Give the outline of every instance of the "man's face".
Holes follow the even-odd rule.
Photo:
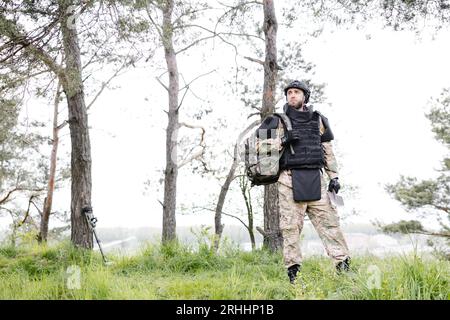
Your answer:
[[[287,96],[288,104],[293,107],[297,108],[297,109],[303,106],[303,103],[305,98],[304,93],[302,90],[295,88],[289,88],[287,92]]]

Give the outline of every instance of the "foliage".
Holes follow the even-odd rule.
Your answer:
[[[415,220],[405,221],[406,220],[401,220],[400,222],[393,224],[387,225],[382,227],[383,232],[390,233],[403,233],[405,234],[413,232],[423,232],[424,230],[422,225],[419,221]]]
[[[415,30],[419,33],[423,31],[424,25],[430,27],[437,31],[446,26],[450,21],[450,4],[448,0],[440,0],[436,1],[424,0],[337,0],[335,1],[320,2],[308,1],[303,4],[314,12],[311,15],[317,19],[324,19],[325,17],[337,25],[350,25],[354,24],[361,26],[371,21],[381,18],[384,25],[385,26],[394,30]]]
[[[20,115],[22,106],[18,88],[6,85],[2,86],[4,78],[0,78],[0,85],[3,89],[0,101],[0,117],[2,120],[0,124],[0,215],[8,214],[11,218],[12,240],[14,243],[19,228],[22,228],[25,233],[37,227],[31,216],[28,215],[31,203],[43,193],[45,184],[45,158],[41,151],[40,147],[47,138],[39,133],[39,128],[43,125],[37,122],[33,122],[21,121]]]
[[[392,232],[396,231],[399,232],[422,233],[445,237],[448,245],[450,245],[450,170],[448,157],[445,157],[440,174],[435,180],[431,179],[420,181],[413,177],[407,177],[401,176],[400,181],[394,184],[388,184],[385,189],[395,197],[408,211],[413,212],[422,211],[422,216],[427,212],[436,212],[440,215],[439,220],[441,227],[441,231],[435,232],[425,230],[421,224],[417,221],[404,221],[384,227],[387,231]],[[440,97],[432,102],[431,112],[426,115],[431,122],[432,129],[435,134],[436,139],[445,145],[450,152],[450,93],[449,89],[444,89]],[[443,254],[450,257],[447,246]]]

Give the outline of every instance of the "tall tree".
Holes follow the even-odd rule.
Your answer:
[[[69,113],[69,124],[72,148],[71,157],[71,176],[72,180],[71,195],[71,218],[72,232],[71,237],[72,243],[76,246],[87,248],[93,248],[92,234],[81,211],[84,206],[91,206],[91,153],[88,124],[82,79],[82,71],[76,21],[75,16],[86,9],[86,4],[79,6],[78,1],[68,0],[60,0],[56,2],[44,3],[26,2],[18,4],[14,2],[3,2],[0,14],[0,31],[2,36],[7,39],[6,44],[2,48],[2,61],[6,61],[15,55],[23,54],[25,59],[38,60],[56,75],[61,83],[67,102]],[[64,56],[64,65],[57,64],[53,51],[45,46],[56,32],[61,32]],[[24,23],[19,22],[30,18],[36,20],[43,16],[47,24],[39,25],[35,30],[27,31]],[[21,17],[20,14],[26,15]]]
[[[239,148],[242,141],[242,137],[244,137],[261,122],[258,119],[248,126],[239,136],[233,148],[233,162],[221,187],[218,199],[216,203],[215,213],[214,220],[215,226],[215,230],[213,246],[214,251],[217,252],[218,250],[223,231],[224,226],[222,223],[222,214],[224,214],[223,210],[225,199],[230,188],[231,184],[236,177],[236,170],[238,169],[240,160],[239,152]],[[240,188],[244,196],[247,189],[249,190],[248,193],[250,193],[250,188],[245,183],[245,188]],[[246,198],[245,197],[247,210],[251,205],[251,201],[250,197]],[[247,225],[244,222],[244,226],[250,231]],[[240,182],[244,185],[244,181]],[[252,217],[253,215],[253,209],[252,211]]]
[[[39,232],[37,238],[38,242],[46,242],[48,233],[49,224],[49,220],[52,208],[53,200],[53,196],[55,188],[56,173],[57,161],[57,154],[59,142],[59,132],[62,127],[59,125],[58,120],[60,98],[61,94],[60,89],[60,84],[58,81],[54,102],[53,118],[52,127],[52,137],[51,141],[52,145],[48,178],[47,189],[47,193],[45,198],[41,215],[40,227]]]
[[[204,128],[179,121],[180,111],[185,96],[192,82],[200,77],[208,75],[211,71],[198,76],[180,89],[180,74],[177,63],[177,57],[191,48],[209,39],[217,37],[222,39],[219,34],[209,28],[199,24],[201,13],[212,9],[207,3],[189,1],[181,2],[176,2],[172,0],[156,1],[147,0],[137,4],[137,10],[143,5],[153,28],[158,34],[163,47],[166,66],[166,71],[157,79],[168,93],[168,124],[166,130],[166,160],[164,172],[163,226],[162,237],[162,242],[165,243],[176,240],[177,181],[178,171],[181,167],[192,161],[203,157],[204,149],[204,142],[203,137],[205,132]],[[179,160],[178,132],[181,127],[198,128],[203,130],[199,144],[200,150],[183,160]],[[160,77],[166,74],[168,75],[168,85],[164,84]],[[179,95],[181,90],[186,90],[180,100]],[[158,20],[159,15],[162,15],[162,20]]]
[[[179,104],[178,100],[179,84],[179,76],[176,56],[173,44],[173,28],[172,17],[174,6],[174,0],[168,0],[162,8],[163,15],[163,19],[161,39],[163,43],[166,63],[169,76],[168,97],[169,101],[168,120],[168,124],[166,132],[166,167],[164,173],[165,177],[164,181],[165,185],[163,215],[163,225],[162,238],[164,242],[175,240],[176,236],[176,220],[175,216],[176,204],[176,192],[178,169],[177,162],[177,147],[179,119],[178,112]]]
[[[77,246],[92,248],[92,236],[81,213],[81,208],[91,204],[91,166],[90,145],[87,112],[107,86],[122,70],[136,62],[139,58],[132,54],[135,42],[127,40],[128,48],[122,48],[121,42],[129,32],[128,28],[140,28],[135,25],[124,24],[122,16],[116,17],[109,2],[105,8],[104,2],[84,1],[59,1],[26,2],[20,1],[2,1],[2,10],[0,10],[0,36],[5,39],[5,45],[1,47],[1,62],[10,66],[18,61],[28,67],[27,73],[14,70],[15,75],[31,79],[43,74],[51,79],[46,85],[35,84],[35,98],[41,97],[55,96],[53,104],[54,113],[52,147],[47,186],[47,195],[44,201],[38,240],[46,241],[56,178],[56,157],[59,138],[57,133],[69,123],[72,150],[71,157],[71,175],[72,179],[71,192],[71,218],[72,242]],[[68,107],[68,121],[57,122],[60,88],[64,92]],[[112,76],[103,80],[100,86],[96,83],[101,76],[95,76],[100,64],[105,69],[113,64],[115,70]],[[31,19],[34,23],[33,29],[27,21]],[[93,96],[87,105],[86,96]],[[146,55],[151,58],[151,49]],[[84,64],[80,64],[83,56]]]
[[[275,12],[274,0],[263,0],[264,22],[263,27],[265,38],[264,82],[261,115],[262,120],[268,115],[274,113],[275,109],[275,98],[278,72],[277,49],[277,33],[278,25]],[[282,248],[283,240],[279,224],[280,217],[279,213],[278,184],[272,184],[264,187],[264,245],[274,252]]]
[[[91,165],[91,149],[89,133],[88,121],[82,77],[82,69],[76,22],[72,11],[75,4],[74,0],[61,0],[59,4],[59,11],[62,17],[60,21],[60,25],[63,42],[65,62],[65,69],[62,81],[63,90],[66,96],[69,115],[68,120],[71,138],[71,178],[72,182],[71,191],[72,196],[71,201],[71,240],[74,245],[86,248],[93,248],[93,240],[92,233],[87,225],[86,220],[82,213],[82,208],[87,206],[91,208],[91,192],[92,188]]]

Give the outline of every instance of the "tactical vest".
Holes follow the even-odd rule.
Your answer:
[[[280,169],[316,169],[323,168],[325,163],[324,154],[321,143],[320,124],[320,113],[309,111],[303,112],[290,108],[286,109],[286,115],[290,118],[292,125],[292,135],[298,137],[299,139],[292,142],[287,147],[280,160]]]

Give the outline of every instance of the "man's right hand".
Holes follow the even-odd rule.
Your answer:
[[[282,146],[286,146],[288,144],[300,139],[297,135],[293,134],[292,132],[286,131],[283,137],[281,138],[281,142]]]

